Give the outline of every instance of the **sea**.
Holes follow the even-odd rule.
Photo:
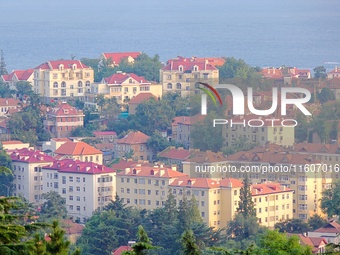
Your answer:
[[[3,51],[7,70],[32,68],[48,60],[78,58],[98,58],[102,52],[142,51],[150,55],[158,54],[163,62],[176,56],[221,57],[233,57],[242,59],[254,66],[293,66],[312,69],[317,66],[324,65],[329,69],[340,63],[340,0],[287,0],[283,1],[273,0],[158,0],[39,0],[0,0],[0,47]]]

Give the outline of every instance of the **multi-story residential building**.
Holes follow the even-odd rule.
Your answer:
[[[54,152],[54,154],[56,159],[69,159],[78,160],[84,162],[93,162],[98,164],[102,164],[103,160],[103,153],[99,150],[95,148],[84,142],[79,141],[77,142],[69,141],[64,143]]]
[[[153,158],[153,154],[152,150],[148,149],[147,146],[147,142],[150,137],[143,133],[139,131],[133,132],[135,131],[130,131],[127,135],[120,139],[116,140],[114,153],[115,151],[115,158],[119,158],[130,157],[135,160],[147,160],[151,161]]]
[[[240,171],[240,169],[248,169],[248,175],[253,183],[260,183],[268,181],[278,182],[290,189],[294,190],[293,205],[293,209],[294,217],[305,220],[315,213],[323,215],[323,213],[320,207],[320,201],[325,180],[321,172],[313,171],[305,171],[305,167],[309,167],[321,163],[314,154],[302,154],[290,153],[287,151],[279,151],[281,146],[273,145],[268,145],[270,146],[259,147],[249,151],[242,151],[229,156],[228,157],[229,166],[236,168],[236,171],[229,171],[228,174],[235,178],[244,178],[244,172]]]
[[[208,59],[196,58],[187,58],[179,57],[175,59],[170,59],[167,63],[165,67],[160,70],[160,79],[163,89],[163,93],[172,92],[178,92],[183,96],[187,96],[200,91],[196,89],[196,82],[205,82],[213,85],[218,83],[219,77],[219,72],[217,68],[211,64],[210,64]]]
[[[8,84],[11,91],[12,90],[16,90],[16,83],[20,81],[23,81],[31,83],[33,86],[33,80],[34,74],[33,76],[34,70],[32,69],[28,69],[26,70],[15,70],[10,73],[11,74],[5,75],[1,75],[0,77],[0,81],[2,81]]]
[[[53,61],[49,61],[41,64],[34,69],[34,92],[41,95],[46,102],[55,101],[61,101],[73,97],[81,99],[84,97],[86,91],[90,90],[90,87],[94,80],[94,72],[92,68],[88,67],[79,60],[57,60]]]
[[[335,69],[327,73],[327,78],[330,79],[336,78],[340,78],[340,67],[339,69],[336,65]]]
[[[138,56],[141,55],[141,52],[119,52],[117,53],[102,53],[100,57],[100,59],[105,60],[110,62],[108,63],[112,65],[110,66],[120,66],[118,65],[122,62],[121,61],[125,60],[129,63],[133,63]],[[100,64],[99,62],[99,68],[100,66],[101,62]]]
[[[267,142],[285,146],[290,146],[294,144],[294,127],[288,126],[281,126],[282,118],[270,117],[260,117],[253,115],[242,115],[233,117],[232,120],[233,124],[227,124],[222,126],[222,135],[224,139],[226,148],[230,148],[241,139],[257,145],[265,145]],[[264,124],[260,127],[252,127],[248,124],[249,120],[253,125],[259,125]],[[273,123],[270,119],[277,119]],[[293,123],[288,123],[291,125]],[[265,120],[269,119],[269,121]]]
[[[84,101],[85,107],[96,109],[100,108],[99,107],[97,104],[97,96],[100,94],[108,95],[109,93],[109,87],[104,83],[96,83],[96,82],[91,84],[90,90],[86,90],[86,95],[85,93]]]
[[[128,205],[133,205],[142,209],[154,209],[163,205],[167,198],[168,192],[168,186],[177,178],[186,175],[175,170],[162,165],[150,166],[143,166],[138,164],[133,167],[127,168],[123,171],[117,173],[117,193],[124,201]]]
[[[220,170],[228,165],[228,161],[226,156],[224,156],[221,152],[217,153],[210,151],[201,151],[197,149],[191,149],[190,152],[190,156],[186,159],[182,161],[183,167],[183,173],[184,173],[193,178],[210,178],[219,179],[228,177],[227,172],[222,171]]]
[[[191,144],[190,137],[191,130],[194,125],[199,122],[203,121],[205,116],[198,114],[197,115],[191,116],[186,116],[176,117],[174,121],[175,121],[172,125],[173,130],[172,131],[172,140],[174,140],[184,145],[184,148],[188,149],[189,148]],[[175,136],[176,133],[176,138]]]
[[[46,114],[46,118],[44,121],[44,128],[48,130],[54,137],[59,138],[66,137],[70,135],[71,131],[78,127],[82,127],[84,123],[84,116],[85,116],[81,110],[77,110],[76,108],[71,106],[65,102],[61,102],[58,106],[48,109]]]
[[[121,104],[126,103],[133,98],[142,93],[149,93],[153,94],[156,98],[160,98],[162,95],[162,86],[159,84],[152,83],[148,81],[143,77],[132,73],[126,73],[118,72],[110,76],[102,79],[101,83],[107,85],[108,89],[108,94],[105,95],[108,97],[115,97],[120,105]]]
[[[66,199],[66,204],[69,216],[75,220],[84,223],[92,216],[93,211],[103,209],[112,200],[113,200],[116,193],[116,171],[110,168],[91,162],[82,162],[78,160],[67,159],[65,160],[57,161],[51,165],[43,167],[44,190],[49,191],[53,190],[58,192],[62,197]]]
[[[27,148],[28,150],[29,146],[29,143],[24,143],[20,141],[13,140],[11,141],[2,141],[1,143],[3,150],[11,150],[22,149]]]
[[[117,137],[117,133],[113,131],[94,131],[93,134],[94,134],[96,139],[98,139],[103,143],[113,143],[114,141]]]
[[[11,113],[20,111],[22,107],[21,102],[22,101],[12,98],[0,98],[0,117],[6,116]]]
[[[8,152],[12,161],[12,166],[14,177],[13,183],[14,187],[13,196],[19,196],[21,195],[25,198],[30,202],[36,205],[42,204],[42,199],[41,195],[44,193],[43,188],[43,177],[41,171],[42,167],[55,162],[55,159],[39,151],[24,148],[19,150],[9,151]]]

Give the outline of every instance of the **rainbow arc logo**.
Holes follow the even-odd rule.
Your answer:
[[[204,87],[199,87],[197,88],[201,90],[206,94],[202,94],[202,100],[206,102],[206,95],[208,95],[211,99],[213,102],[215,106],[217,106],[217,102],[216,97],[218,100],[220,105],[224,104],[222,102],[222,101],[221,97],[215,88],[214,88],[210,85],[206,83],[200,82],[197,83],[201,85]],[[202,115],[206,115],[206,107],[203,109],[202,107]]]

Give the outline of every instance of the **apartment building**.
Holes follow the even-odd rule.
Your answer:
[[[72,97],[82,99],[84,96],[86,91],[89,91],[91,84],[94,80],[94,72],[92,68],[87,66],[78,60],[53,60],[41,64],[34,68],[34,92],[41,95],[44,98],[45,102],[56,101],[62,101]]]
[[[340,78],[340,67],[339,69],[336,65],[335,69],[334,69],[331,71],[327,73],[327,78],[330,79],[336,78]]]
[[[186,175],[175,170],[162,165],[150,166],[143,166],[138,164],[133,167],[127,168],[123,171],[117,173],[117,193],[124,201],[128,205],[135,206],[142,209],[154,209],[163,205],[167,198],[169,184],[179,177],[185,176]]]
[[[116,98],[118,103],[121,104],[127,103],[130,100],[140,94],[145,93],[150,93],[156,97],[156,98],[160,98],[162,95],[162,85],[158,84],[147,81],[144,77],[137,75],[133,73],[128,73],[118,72],[108,77],[103,78],[101,82],[102,84],[106,84],[108,93],[106,96],[111,98],[114,97]]]
[[[201,122],[204,120],[205,116],[198,114],[197,115],[191,116],[183,116],[177,117],[175,118],[173,123],[172,124],[172,140],[176,141],[184,145],[184,148],[187,149],[189,148],[191,144],[190,137],[191,130],[193,126],[199,122]]]
[[[141,160],[147,160],[151,161],[153,157],[153,153],[152,150],[148,149],[146,143],[147,145],[147,142],[150,137],[143,133],[139,131],[130,131],[127,135],[120,139],[117,139],[115,143],[114,156],[116,158],[123,158],[130,157],[130,155],[132,159],[136,161]]]
[[[102,164],[103,160],[103,153],[99,150],[95,148],[84,142],[78,141],[74,142],[72,141],[68,141],[64,143],[54,152],[55,159],[69,159],[78,160],[84,162],[91,162],[99,164]]]
[[[197,149],[190,149],[190,156],[188,157],[182,162],[183,166],[183,173],[184,173],[193,178],[208,178],[219,179],[228,177],[227,173],[220,170],[229,164],[226,156],[225,156],[220,152],[216,153],[211,151],[201,151]]]
[[[13,183],[14,187],[13,194],[15,196],[22,196],[26,199],[31,203],[38,205],[42,204],[42,198],[41,196],[44,192],[43,188],[43,184],[42,167],[55,162],[55,159],[39,151],[34,150],[32,149],[24,148],[16,150],[7,151],[12,161],[12,166],[14,177]]]
[[[267,146],[259,147],[246,152],[242,151],[232,155],[228,156],[228,161],[231,166],[235,167],[236,171],[228,173],[235,178],[244,178],[244,172],[240,171],[241,167],[245,170],[247,166],[248,175],[253,183],[262,183],[267,181],[278,182],[282,185],[294,190],[293,203],[293,210],[294,218],[298,218],[306,220],[315,213],[323,215],[323,213],[320,207],[320,201],[325,180],[321,172],[313,171],[305,171],[304,166],[308,167],[314,164],[322,163],[312,154],[300,154],[290,153],[286,151],[279,151],[280,146],[274,145],[269,145]],[[265,172],[261,170],[266,169]]]
[[[168,60],[165,67],[160,70],[160,80],[163,89],[163,93],[172,92],[178,92],[183,96],[187,96],[193,93],[199,93],[199,90],[197,90],[196,82],[205,82],[213,85],[218,83],[219,79],[219,70],[215,66],[210,63],[208,59],[200,58],[192,58],[176,57],[178,58]]]
[[[264,145],[268,143],[273,143],[284,146],[290,146],[294,144],[294,134],[295,128],[288,126],[282,126],[281,123],[282,119],[274,116],[260,117],[256,115],[250,114],[252,115],[244,115],[236,116],[232,118],[232,126],[230,120],[228,124],[222,126],[222,135],[224,138],[226,148],[232,148],[241,138],[248,142],[258,145]],[[266,119],[278,119],[275,121],[266,121]],[[251,127],[248,123],[250,122],[252,126],[257,126],[263,125],[260,127]],[[288,123],[291,125],[294,123]]]
[[[65,102],[61,102],[57,107],[49,108],[46,114],[46,118],[43,123],[44,123],[44,128],[50,132],[56,138],[62,138],[70,136],[71,131],[78,127],[82,127],[84,124],[84,114],[81,110],[77,110],[76,108],[71,106]]]
[[[158,153],[158,157],[160,161],[161,161],[167,165],[176,165],[178,170],[179,171],[183,172],[183,166],[182,162],[189,158],[189,157],[191,153],[190,151],[185,149],[182,147],[174,148],[176,147],[171,146],[162,151],[163,152]]]
[[[101,210],[114,199],[116,192],[116,171],[110,168],[91,162],[82,162],[78,160],[69,159],[65,159],[54,162],[52,165],[45,166],[42,170],[43,174],[43,184],[44,192],[48,192],[53,190],[58,192],[62,197],[66,199],[66,204],[69,215],[72,219],[84,224],[92,215],[93,211],[98,209]]]

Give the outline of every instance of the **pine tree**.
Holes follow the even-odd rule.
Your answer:
[[[194,223],[199,223],[203,222],[203,220],[202,218],[199,210],[197,201],[194,195],[193,194],[189,204],[189,217],[191,222],[191,226]]]
[[[132,251],[124,252],[122,253],[125,255],[141,255],[148,254],[148,251],[151,250],[157,249],[158,247],[152,245],[151,239],[150,239],[142,226],[140,225],[138,228],[137,238],[138,242],[132,246]]]
[[[59,226],[58,222],[54,220],[52,227],[52,232],[47,236],[51,239],[46,243],[46,249],[49,254],[54,255],[67,255],[69,250],[70,242],[65,239],[65,231],[61,228]]]
[[[240,200],[239,205],[237,209],[237,212],[242,214],[245,219],[247,219],[251,217],[256,217],[256,211],[254,207],[254,203],[252,200],[252,196],[250,187],[251,185],[247,175],[246,175],[243,181],[243,187],[241,187],[240,192]]]
[[[196,240],[194,235],[192,231],[190,230],[186,230],[183,234],[181,238],[181,241],[183,249],[183,254],[186,255],[201,255],[202,253],[199,248],[197,244],[196,245]]]
[[[4,75],[8,74],[6,67],[5,61],[4,58],[3,50],[1,48],[0,55],[0,75]]]
[[[190,209],[189,203],[185,194],[183,194],[183,197],[181,203],[179,204],[178,211],[179,229],[183,230],[182,232],[185,230],[188,230],[190,227],[190,220],[189,207]]]
[[[174,222],[176,221],[178,217],[177,204],[175,197],[171,191],[170,189],[167,198],[166,202],[165,200],[164,208],[167,213],[167,215],[169,222]]]

